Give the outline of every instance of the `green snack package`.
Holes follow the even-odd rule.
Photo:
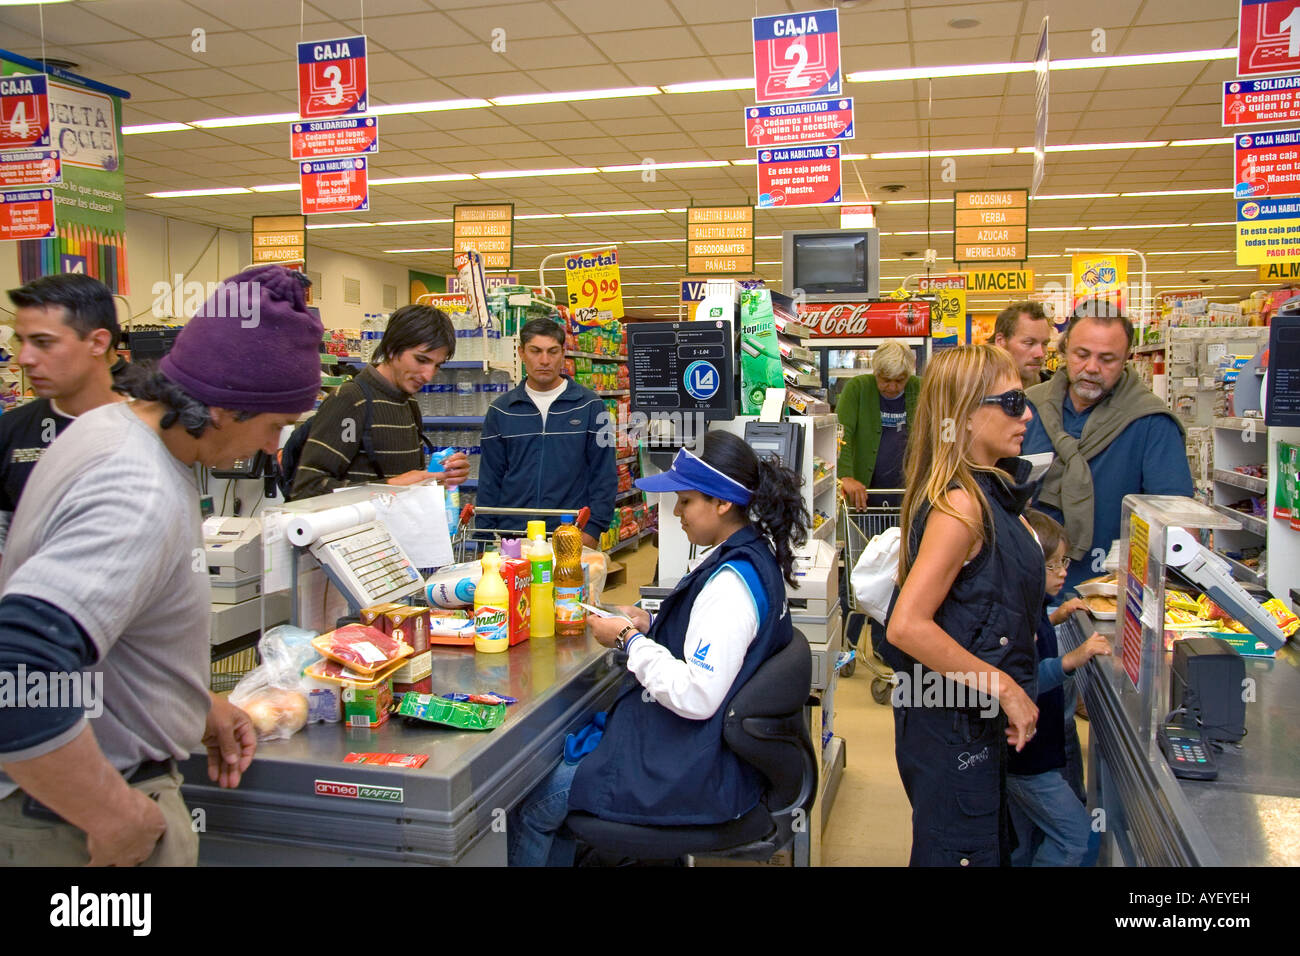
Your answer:
[[[1293,516],[1295,507],[1294,492],[1297,468],[1297,446],[1284,442],[1279,442],[1277,446],[1278,455],[1276,488],[1273,517],[1287,520]]]
[[[740,317],[741,325],[740,350],[742,414],[749,415],[760,413],[768,387],[776,388],[785,386],[779,345],[769,289],[748,289],[741,292]]]
[[[460,729],[483,731],[494,729],[504,721],[507,709],[505,704],[488,705],[454,701],[428,694],[406,693],[396,713],[400,716],[409,717],[428,722],[442,724]]]

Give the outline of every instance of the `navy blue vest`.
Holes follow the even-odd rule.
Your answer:
[[[616,822],[646,825],[689,825],[721,823],[741,816],[757,806],[765,786],[761,774],[731,751],[723,741],[723,724],[731,700],[759,667],[792,639],[793,628],[785,600],[785,585],[770,545],[752,526],[745,526],[723,542],[665,598],[648,636],[669,650],[678,660],[685,660],[685,638],[693,604],[709,578],[725,564],[733,564],[752,589],[759,582],[762,592],[754,595],[760,612],[758,632],[722,705],[708,720],[691,720],[678,716],[647,695],[636,681],[612,706],[599,747],[580,762],[569,796],[569,808]]]
[[[1066,766],[1065,738],[1064,687],[1059,685],[1051,690],[1039,693],[1036,702],[1039,709],[1035,735],[1018,754],[1013,748],[1008,750],[1008,773],[1024,775],[1033,775]],[[1036,642],[1038,657],[1043,660],[1060,656],[1056,632],[1044,603],[1037,625]]]
[[[987,471],[974,474],[990,505],[991,529],[986,528],[985,543],[974,559],[960,570],[950,590],[934,615],[935,622],[963,648],[984,661],[997,667],[1014,679],[1032,700],[1036,696],[1037,664],[1035,633],[1045,594],[1045,560],[1038,542],[1019,520],[1032,488],[1026,482],[1031,465],[1023,459],[1003,459],[997,465],[1013,477],[1011,482]],[[912,522],[912,554],[916,554],[930,509],[923,507]],[[914,659],[891,646],[891,666],[913,675]]]

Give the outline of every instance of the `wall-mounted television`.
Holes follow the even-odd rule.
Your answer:
[[[877,228],[836,230],[792,230],[783,232],[783,291],[788,295],[795,295],[794,290],[801,289],[808,301],[851,301],[879,297],[879,234]]]

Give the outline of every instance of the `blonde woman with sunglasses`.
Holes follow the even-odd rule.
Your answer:
[[[899,589],[887,626],[887,640],[897,675],[894,697],[896,759],[913,811],[912,865],[1007,865],[1010,853],[1005,774],[1007,746],[1020,750],[1034,735],[1037,720],[1035,626],[1041,605],[1045,570],[1042,549],[1021,515],[1030,495],[1029,464],[1018,457],[1030,414],[1015,364],[1005,352],[986,344],[943,350],[931,360],[924,377],[906,463],[906,493],[902,508],[902,528],[910,530],[900,552]]]

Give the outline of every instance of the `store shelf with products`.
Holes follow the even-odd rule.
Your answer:
[[[569,350],[564,351],[565,357],[583,358],[590,359],[597,361],[622,362],[627,362],[627,357],[624,355],[611,355]]]
[[[1215,502],[1211,506],[1220,513],[1238,520],[1242,523],[1242,530],[1258,537],[1267,537],[1267,524],[1264,519],[1234,509],[1225,505]],[[1220,533],[1229,533],[1221,531]]]
[[[639,542],[652,535],[657,534],[657,528],[647,528],[637,534],[621,540],[615,545],[609,549],[608,554],[614,554],[630,546],[639,545]]]
[[[1257,477],[1226,469],[1216,468],[1213,473],[1213,481],[1242,489],[1256,495],[1262,495],[1266,493],[1268,484],[1266,477]]]

